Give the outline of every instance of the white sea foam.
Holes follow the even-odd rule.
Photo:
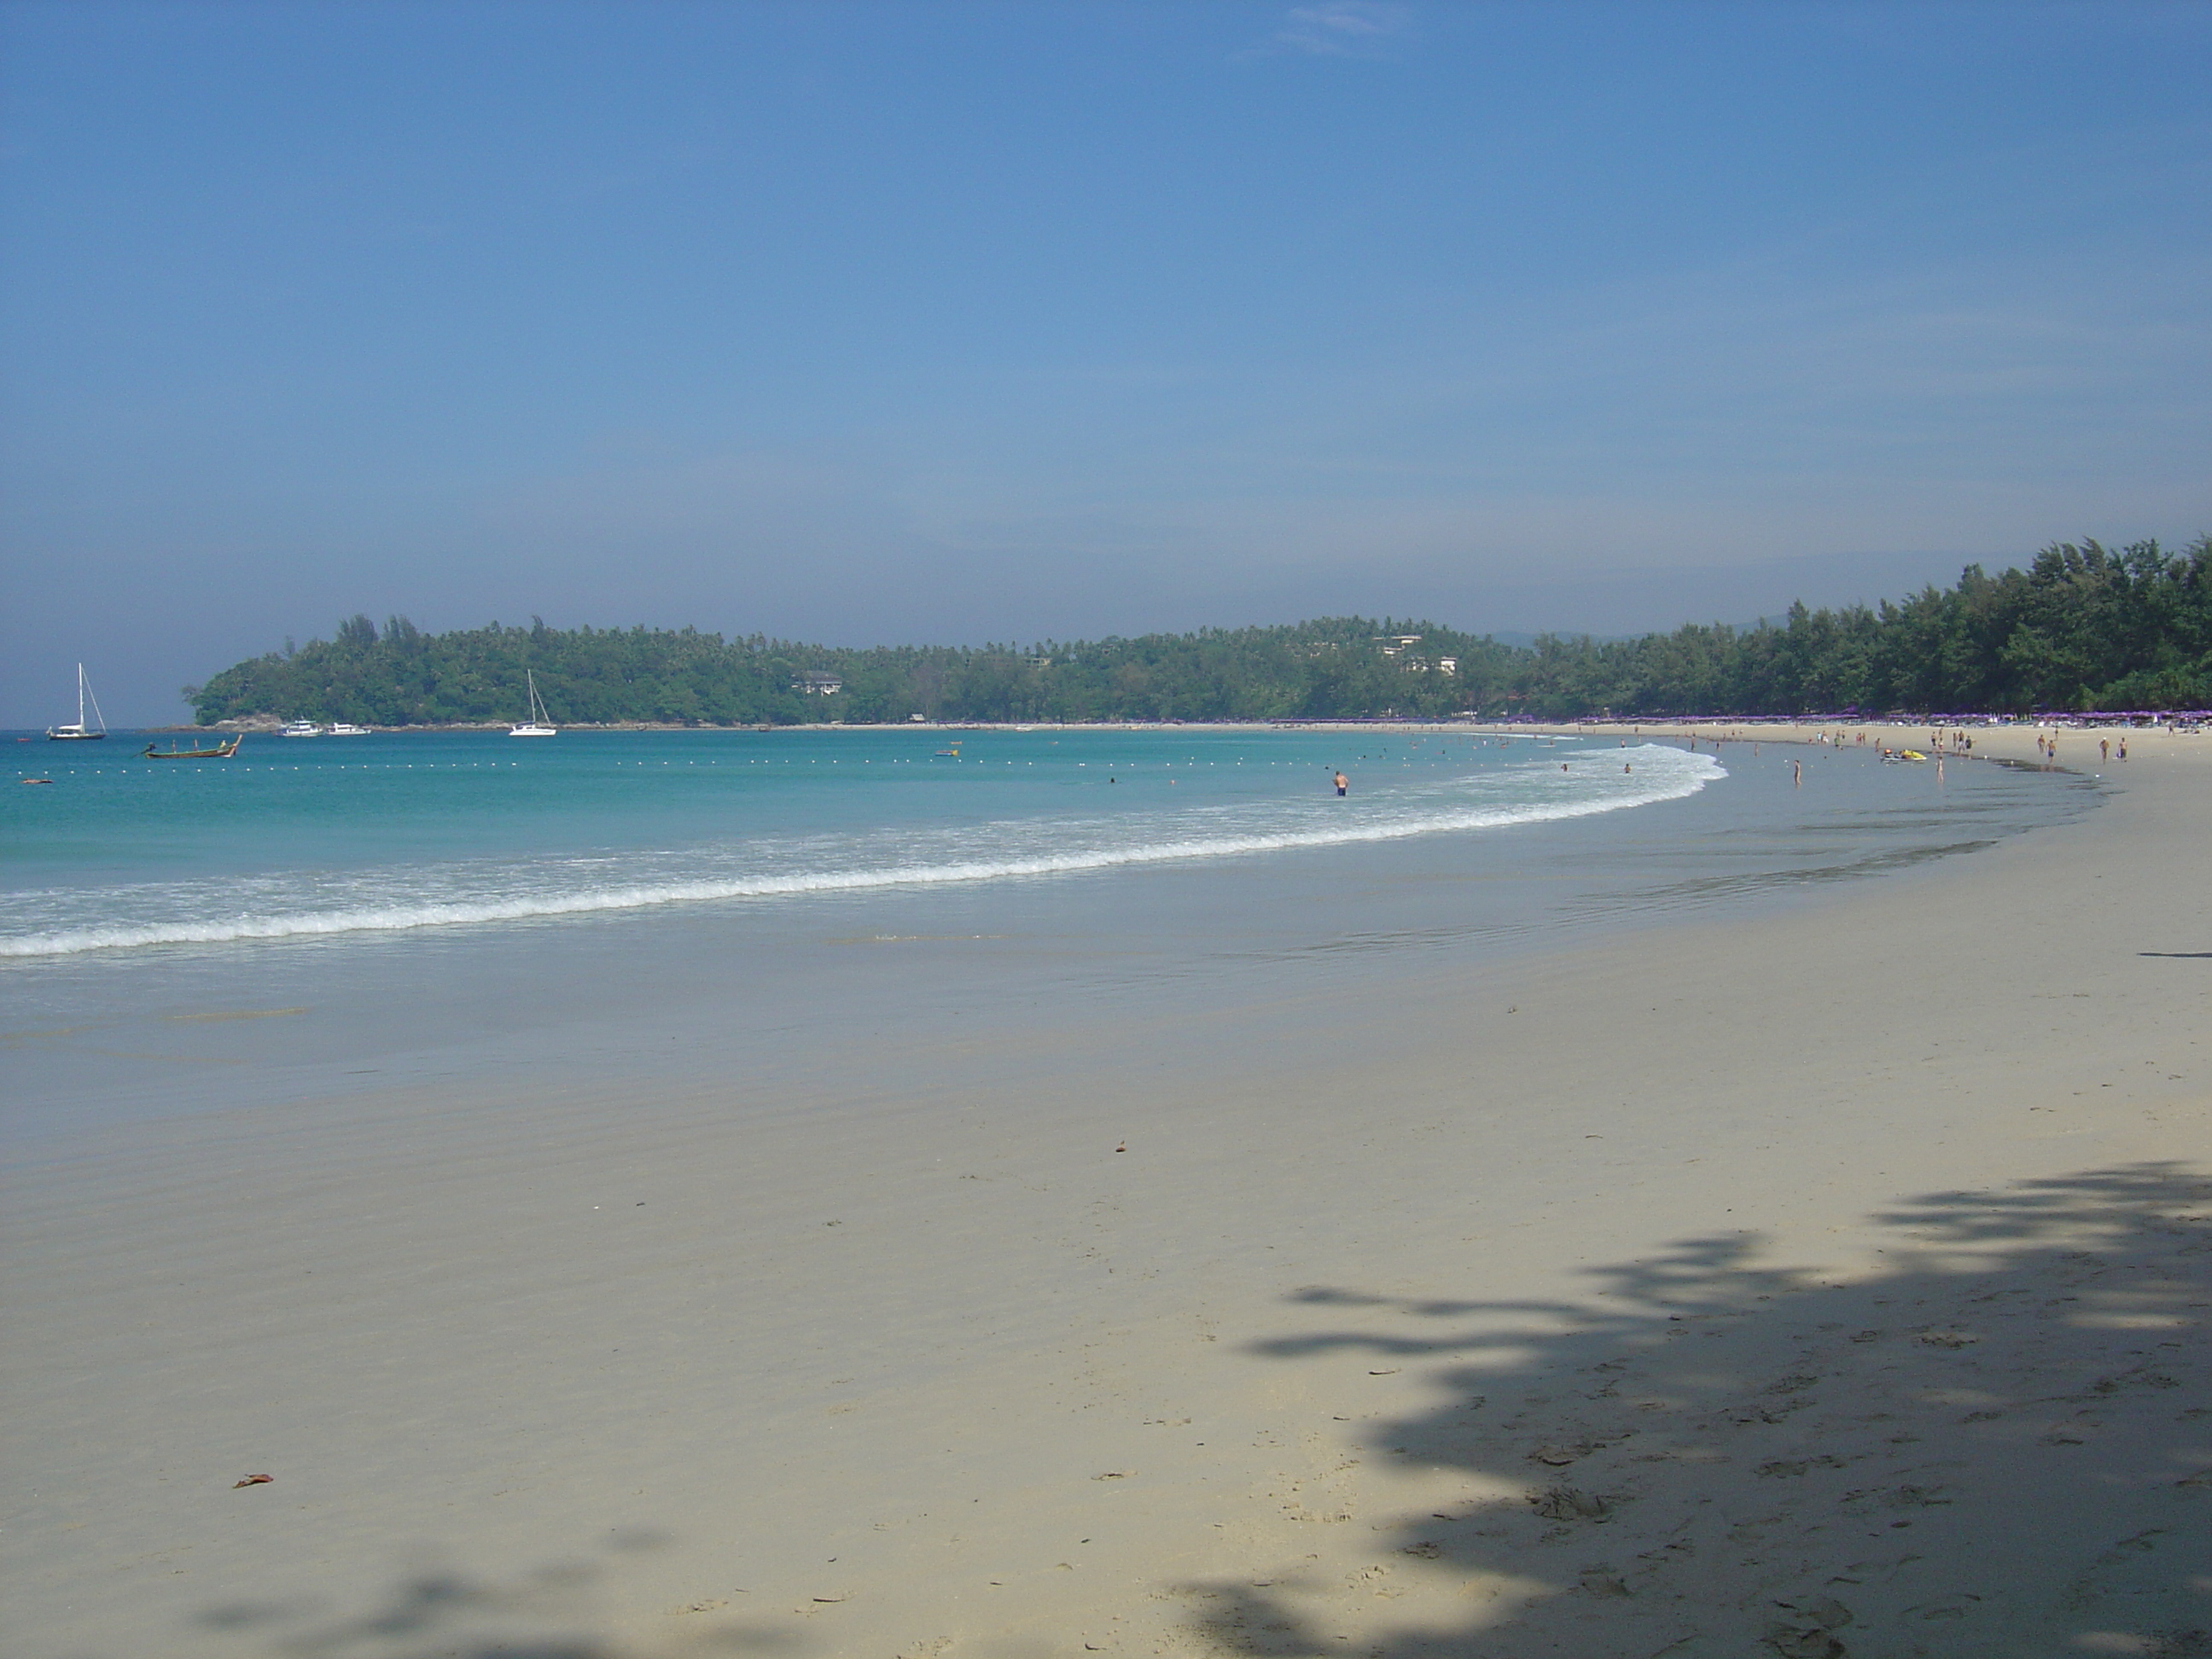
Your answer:
[[[1423,787],[1380,791],[1355,801],[1245,802],[1103,817],[1011,820],[963,830],[864,836],[504,863],[472,860],[362,878],[280,878],[234,885],[262,906],[147,921],[101,921],[0,938],[0,957],[45,957],[133,947],[197,945],[496,923],[680,905],[1045,878],[1121,867],[1337,847],[1576,818],[1686,798],[1727,774],[1714,758],[1662,746],[1626,751],[1642,769],[1613,773],[1609,762],[1623,751],[1595,751],[1574,772],[1553,772],[1550,761]],[[654,869],[661,878],[604,885],[609,866]],[[368,902],[365,889],[381,889],[380,902]]]

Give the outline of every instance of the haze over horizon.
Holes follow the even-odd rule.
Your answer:
[[[2071,537],[2184,542],[2212,528],[2212,7],[1284,4],[71,4],[0,9],[0,726],[67,718],[82,659],[115,725],[182,719],[177,686],[362,611],[439,629],[500,621],[678,626],[855,645],[1066,638],[1387,612],[1480,631],[1626,633],[1892,596]]]

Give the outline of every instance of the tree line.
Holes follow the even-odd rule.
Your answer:
[[[2094,541],[2046,547],[2024,568],[1966,568],[1957,583],[1872,607],[1805,608],[1747,627],[1703,623],[1621,641],[1547,635],[1524,647],[1416,620],[1332,617],[1286,625],[1030,645],[840,648],[695,630],[500,626],[426,635],[401,616],[383,626],[356,615],[324,640],[240,662],[185,693],[203,724],[270,715],[394,726],[520,719],[530,672],[556,722],[726,725],[937,720],[1242,720],[1449,716],[1721,715],[2203,709],[2212,706],[2212,535],[2173,555],[2149,540],[2111,551]]]

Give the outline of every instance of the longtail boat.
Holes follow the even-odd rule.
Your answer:
[[[150,742],[143,752],[143,757],[158,760],[207,759],[228,759],[236,753],[243,735],[238,734],[212,747],[198,748],[187,750],[176,748],[173,740],[172,750],[161,752]]]

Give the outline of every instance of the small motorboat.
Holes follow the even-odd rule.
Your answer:
[[[243,734],[234,734],[227,740],[211,746],[186,750],[177,748],[174,739],[169,750],[161,751],[149,743],[142,753],[142,757],[157,760],[182,760],[228,759],[237,752]]]

